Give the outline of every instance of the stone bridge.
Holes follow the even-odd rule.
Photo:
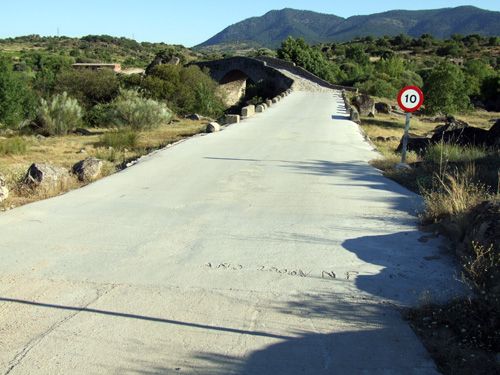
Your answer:
[[[238,56],[219,60],[196,62],[195,64],[202,68],[207,68],[212,78],[219,83],[226,96],[226,104],[230,106],[236,104],[242,97],[245,94],[248,84],[258,84],[265,87],[267,97],[273,97],[290,88],[293,84],[294,80],[284,74],[279,70],[285,70],[296,75],[314,82],[321,86],[333,89],[352,91],[356,90],[352,88],[332,84],[299,67],[292,63],[275,58],[265,57],[252,58],[248,57]]]
[[[255,84],[265,85],[269,96],[271,97],[275,96],[291,87],[293,83],[292,79],[286,76],[278,70],[268,66],[266,62],[252,58],[244,57],[232,57],[219,60],[198,62],[194,64],[202,68],[207,68],[212,78],[218,82],[226,95],[226,104],[230,106],[236,104],[244,95],[248,84]]]

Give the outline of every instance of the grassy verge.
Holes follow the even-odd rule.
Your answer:
[[[408,311],[407,317],[412,327],[423,341],[443,374],[500,374],[500,314],[500,207],[499,186],[500,150],[439,144],[430,147],[424,155],[410,153],[408,161],[412,168],[408,170],[394,168],[401,158],[395,151],[403,133],[404,117],[396,115],[378,115],[377,118],[362,118],[362,128],[381,153],[381,157],[373,161],[373,165],[382,170],[384,174],[424,197],[425,207],[420,217],[424,228],[440,233],[450,240],[450,254],[456,256],[462,266],[463,280],[474,290],[474,298],[459,299],[444,305],[430,303]],[[458,118],[474,126],[487,129],[493,124],[492,120],[500,117],[498,113],[477,112]],[[411,132],[417,135],[427,135],[438,125],[426,117],[412,118]]]
[[[17,135],[4,139],[0,139],[0,172],[6,177],[7,183],[11,191],[9,198],[0,204],[0,209],[7,209],[60,194],[83,185],[75,179],[53,191],[35,191],[23,188],[21,182],[27,170],[32,163],[48,163],[69,169],[77,162],[89,156],[93,156],[104,160],[103,177],[113,173],[120,169],[125,162],[135,159],[154,150],[204,131],[205,125],[201,122],[183,119],[179,122],[140,132],[128,130],[115,131],[107,129],[92,129],[90,135],[82,135],[72,134],[65,136],[38,138],[34,136],[23,136]]]

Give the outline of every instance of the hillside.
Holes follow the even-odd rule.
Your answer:
[[[63,36],[57,37],[44,37],[37,35],[29,35],[12,38],[0,39],[0,54],[10,56],[16,60],[24,61],[28,63],[39,55],[59,55],[72,62],[108,62],[121,63],[123,67],[146,67],[153,59],[158,52],[168,50],[173,51],[177,54],[184,57],[185,62],[196,58],[196,53],[180,45],[170,45],[163,43],[137,42],[131,39],[106,35],[88,35],[81,38],[75,38]]]
[[[500,12],[489,11],[470,6],[432,10],[412,11],[397,10],[364,16],[354,16],[346,19],[338,16],[293,9],[273,10],[260,17],[250,18],[230,26],[195,48],[202,49],[218,49],[243,45],[247,46],[275,48],[288,36],[304,38],[308,43],[318,43],[350,40],[356,37],[406,34],[415,37],[427,33],[439,38],[447,38],[454,34],[477,34],[489,36],[495,36],[500,35]]]

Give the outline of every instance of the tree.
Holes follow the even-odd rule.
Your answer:
[[[28,119],[34,115],[36,108],[36,99],[29,85],[25,76],[18,73],[13,72],[10,64],[6,58],[0,58],[0,124],[10,127],[18,127],[22,121]]]
[[[321,78],[333,83],[337,82],[340,72],[338,66],[328,61],[321,51],[320,49],[309,46],[302,38],[298,38],[288,37],[277,51],[277,56],[282,59],[293,62]]]
[[[224,107],[221,99],[217,94],[217,83],[213,81],[206,71],[202,71],[199,67],[195,66],[184,67],[179,65],[162,64],[154,67],[142,83],[142,87],[149,96],[158,100],[163,100],[167,102],[168,106],[178,112],[185,113],[191,113],[196,112],[204,115],[218,117],[223,111]]]
[[[483,83],[486,79],[495,75],[495,70],[488,64],[481,60],[468,60],[465,64],[465,71],[467,87],[468,87],[467,91],[470,96],[476,96],[480,95]]]
[[[467,92],[464,73],[458,66],[447,62],[442,62],[433,69],[426,80],[424,86],[425,100],[426,110],[432,114],[438,113],[453,114],[459,112],[466,112],[470,107],[470,101]]]
[[[66,92],[72,97],[77,99],[81,105],[87,109],[97,104],[108,103],[118,96],[119,92],[119,82],[115,73],[110,70],[68,70],[61,73],[57,76],[55,86],[55,91],[59,93]]]
[[[360,45],[353,45],[346,49],[346,58],[359,64],[364,65],[368,64],[369,62],[369,56],[365,53],[364,48]]]

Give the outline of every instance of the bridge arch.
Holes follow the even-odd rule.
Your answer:
[[[275,96],[291,87],[294,81],[286,76],[278,70],[268,66],[266,62],[251,58],[238,56],[225,59],[200,62],[194,63],[201,68],[206,68],[213,79],[219,83],[226,97],[226,104],[229,106],[236,104],[244,95],[248,84],[268,83],[272,90],[271,96]]]

